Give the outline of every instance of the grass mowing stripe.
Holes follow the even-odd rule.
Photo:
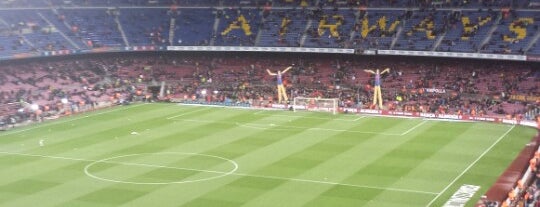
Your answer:
[[[201,144],[196,144],[197,148],[190,147],[186,150],[176,150],[185,143],[195,142],[199,140],[205,140],[204,136],[208,136],[209,129],[213,129],[216,134],[211,134],[211,136],[216,136],[221,133],[226,134],[228,129],[235,126],[227,127],[222,126],[216,129],[212,124],[206,124],[202,125],[198,124],[196,125],[183,125],[179,129],[178,125],[174,126],[169,131],[176,132],[170,137],[166,138],[160,137],[148,142],[148,144],[141,144],[119,151],[115,151],[107,154],[127,154],[141,152],[147,152],[174,151],[187,152],[185,151],[201,153],[194,149],[201,148]],[[187,115],[185,116],[198,117],[207,117],[208,119],[233,118],[245,116],[246,111],[239,114],[232,114],[227,111],[228,116],[224,116],[225,110],[209,110],[208,111],[204,111]],[[121,187],[125,184],[108,184],[101,188],[116,188]],[[146,193],[151,194],[155,192],[159,192],[161,188],[166,188],[163,186],[153,188],[153,191],[149,191]],[[170,140],[176,140],[175,144],[158,144],[164,142],[166,143]],[[92,193],[89,189],[84,192],[80,192],[77,194]],[[167,120],[167,121],[174,124],[174,120]],[[174,134],[179,134],[180,136],[174,137]],[[258,117],[247,117],[249,119],[256,118]],[[203,116],[204,114],[208,114],[208,116]],[[167,119],[164,116],[163,120]],[[213,146],[211,145],[205,144],[208,146]],[[191,126],[196,126],[195,128]]]
[[[347,132],[351,133],[368,134],[377,134],[393,136],[401,136],[401,134],[387,133],[381,132],[361,131],[355,130],[333,129],[329,128],[311,127],[305,127],[285,125],[274,125],[268,126],[257,124],[250,124],[240,123],[236,122],[235,124],[242,127],[257,129],[264,130],[288,131],[289,131],[293,129],[308,130],[328,131],[337,132]],[[281,128],[276,128],[278,127],[283,127]]]
[[[232,173],[232,175],[252,177],[259,178],[272,179],[290,181],[305,182],[309,183],[324,184],[332,185],[345,186],[359,188],[382,190],[401,192],[409,193],[422,194],[436,195],[437,193],[436,192],[432,192],[409,189],[395,188],[394,188],[375,186],[362,185],[343,183],[328,181],[313,180],[309,179],[293,178],[281,177],[277,176],[259,175],[254,174],[236,173]]]
[[[162,118],[161,116],[155,116],[154,114],[159,113],[159,110],[167,108],[155,107],[153,109],[138,113],[131,113],[128,115],[117,116],[112,119],[105,121],[96,122],[89,124],[78,124],[75,126],[66,127],[70,130],[57,130],[49,131],[38,136],[28,139],[35,139],[35,142],[26,141],[22,142],[27,146],[22,147],[15,145],[18,151],[20,147],[22,151],[36,151],[40,153],[52,154],[50,153],[58,154],[72,151],[77,148],[79,151],[93,147],[93,145],[101,143],[105,140],[109,141],[113,141],[115,137],[129,136],[129,134],[134,128],[146,126],[147,125],[146,121],[150,121]],[[41,147],[37,144],[37,140],[42,138],[46,138],[46,147]],[[137,115],[146,117],[143,119],[137,119]],[[4,149],[6,151],[13,151],[13,149]],[[55,125],[60,127],[63,125]],[[111,126],[118,126],[116,127],[109,127]]]
[[[436,197],[431,200],[427,205],[428,207],[432,205],[441,195],[445,192],[459,179],[472,167],[481,159],[482,159],[485,154],[486,154],[495,146],[513,129],[514,129],[515,125],[513,125],[502,135],[489,147],[475,160],[470,164],[456,177],[440,192],[438,193]]]
[[[76,141],[82,139],[74,139],[79,138],[88,133],[83,133],[87,131],[98,132],[102,132],[107,130],[111,130],[111,122],[126,123],[126,119],[134,119],[141,116],[143,114],[150,113],[149,115],[155,114],[156,107],[152,107],[151,110],[146,109],[146,111],[134,113],[135,107],[128,111],[122,111],[121,114],[116,113],[109,113],[93,114],[93,117],[89,119],[80,119],[74,120],[69,117],[64,117],[64,119],[71,121],[52,125],[43,125],[45,127],[39,130],[35,130],[4,137],[0,141],[2,150],[7,151],[38,149],[40,146],[37,144],[39,139],[44,139],[49,148],[54,144],[66,140]],[[108,115],[115,115],[115,117],[107,118]],[[105,137],[114,137],[114,134]],[[143,104],[146,106],[150,107],[150,104]],[[148,108],[146,107],[138,107],[137,109],[144,108]],[[120,108],[124,110],[128,108]],[[55,124],[59,122],[51,122]]]
[[[187,112],[177,115],[168,117],[165,119],[172,119],[183,116],[190,114],[195,113],[202,111],[208,110],[212,108],[202,107],[204,108],[199,108],[201,109],[194,110]]]
[[[332,117],[323,117],[311,116],[293,115],[272,114],[260,114],[254,113],[257,115],[269,116],[280,117],[296,118],[309,119],[329,120],[350,121],[349,122],[357,121],[362,118],[363,117],[361,117],[354,119],[344,119]]]
[[[119,152],[114,150],[110,148],[115,148],[122,147],[125,145],[121,145],[115,144],[113,145],[108,145],[103,149],[108,149],[103,152],[107,152],[107,154],[97,155],[97,157],[109,157],[114,155],[115,152]],[[146,144],[139,144],[136,142],[133,144],[136,146],[131,147],[132,151],[138,152],[142,151],[139,149],[142,149],[143,151],[148,150],[152,150],[152,147],[147,147]],[[155,139],[150,139],[148,140],[141,140],[146,142],[143,143],[150,143],[154,140],[155,142]],[[172,123],[171,121],[167,120],[163,117],[161,119],[163,122],[167,122]],[[166,147],[171,147],[171,145],[167,145]],[[128,153],[120,153],[123,154],[130,154]],[[198,114],[201,115],[202,111]],[[89,148],[93,148],[90,145]],[[99,150],[103,150],[101,147]],[[155,148],[153,149],[157,150],[159,149]],[[93,150],[92,152],[93,154],[95,150]],[[159,107],[164,107],[162,106],[156,106]],[[107,141],[111,141],[113,140],[109,140]],[[210,110],[209,112],[206,113],[210,113]],[[80,152],[81,150],[77,151]],[[114,154],[113,155],[110,155],[110,154]],[[162,147],[165,148],[165,147],[166,146]],[[90,150],[91,149],[87,150],[90,151]]]
[[[413,169],[405,174],[393,177],[402,177],[391,185],[394,187],[401,188],[415,186],[415,189],[419,189],[427,191],[438,192],[447,185],[449,180],[453,179],[464,168],[471,162],[488,146],[492,143],[494,139],[504,132],[506,128],[495,125],[491,125],[493,129],[489,132],[485,131],[476,132],[486,127],[478,127],[478,123],[462,124],[453,124],[441,123],[435,128],[425,131],[426,125],[420,129],[416,129],[415,134],[411,133],[407,136],[412,136],[423,135],[426,139],[417,139],[407,143],[407,145],[400,146],[401,149],[411,152],[412,156],[396,154],[398,156],[387,156],[386,163],[391,166],[396,165],[398,170],[403,166],[414,165],[414,163],[418,163]],[[384,192],[372,199],[366,207],[399,206],[399,202],[403,202],[407,201],[408,206],[424,206],[435,196],[426,196],[409,201],[405,198],[398,198],[393,194],[388,192]],[[434,149],[438,150],[432,156],[424,156]],[[430,122],[431,125],[439,122]],[[465,131],[457,134],[458,131]],[[420,162],[413,160],[421,160]]]
[[[382,147],[376,150],[366,149],[366,153],[374,152],[383,154],[369,160],[369,162],[363,165],[354,167],[357,171],[350,174],[349,178],[343,179],[347,183],[360,183],[370,185],[377,185],[387,187],[391,187],[403,178],[407,178],[407,174],[416,168],[417,165],[438,151],[438,148],[430,148],[419,151],[413,147],[418,143],[433,141],[432,137],[421,134],[427,134],[431,131],[439,131],[443,124],[436,123],[430,123],[429,127],[423,127],[423,133],[405,136],[386,144],[388,149],[384,151]],[[384,191],[366,193],[360,197],[356,194],[350,194],[356,199],[363,200],[367,203],[361,205],[368,205],[367,202],[380,198],[381,194],[386,193]],[[338,186],[328,190],[315,199],[308,203],[308,205],[314,205],[318,203],[327,196],[334,197],[336,193],[341,191]],[[448,137],[448,139],[436,139],[440,146],[450,143],[452,139]],[[416,204],[427,202],[431,197],[421,197],[416,199]],[[464,133],[465,130],[454,132],[457,133]],[[452,136],[454,134],[447,134],[447,136]],[[379,144],[383,140],[378,140]],[[353,199],[353,197],[344,197]]]
[[[132,105],[125,108],[116,108],[109,110],[101,112],[95,113],[89,114],[91,115],[82,116],[82,114],[79,114],[78,117],[64,120],[60,120],[47,123],[41,123],[37,124],[33,127],[19,129],[5,133],[1,133],[0,136],[5,136],[23,132],[27,131],[41,128],[52,125],[65,123],[78,120],[92,117],[108,113],[126,110],[129,109],[145,105],[147,104],[135,104],[137,105]]]
[[[57,124],[4,137],[0,141],[1,146],[12,140],[25,142],[27,147],[0,150],[11,153],[24,148],[23,153],[61,157],[80,157],[94,160],[133,153],[186,152],[204,153],[209,151],[221,156],[233,158],[240,166],[238,174],[211,181],[177,185],[133,185],[99,182],[84,175],[85,161],[54,162],[27,156],[0,156],[0,205],[7,206],[176,206],[180,205],[193,206],[357,206],[423,206],[430,201],[464,168],[474,160],[508,128],[478,123],[442,123],[436,131],[430,129],[434,122],[420,123],[424,120],[409,120],[372,117],[366,119],[355,117],[317,113],[294,113],[287,111],[271,111],[266,114],[305,116],[315,118],[302,118],[282,116],[263,116],[248,110],[230,110],[226,108],[196,112],[168,120],[165,118],[198,109],[176,105],[149,104],[132,110],[125,110],[121,113],[109,113],[91,118],[64,124]],[[108,160],[116,162],[137,163],[156,166],[126,166],[114,163],[97,165],[91,169],[96,175],[133,181],[168,181],[174,179],[186,179],[217,174],[229,168],[218,161],[201,162],[197,159],[185,161],[177,157],[164,157],[156,155]],[[498,160],[501,154],[517,152],[533,133],[516,127],[503,139],[437,199],[432,206],[438,205],[455,187],[465,183],[480,185],[484,190],[504,167]],[[421,165],[405,175],[398,173],[381,173],[382,179],[373,177],[374,182],[350,178],[374,159],[396,166],[395,170],[402,172],[410,160],[421,159]],[[38,143],[31,141],[43,135],[61,137],[60,142],[46,141],[46,146],[33,148]],[[392,136],[377,134],[350,133],[344,130],[367,131],[401,134],[410,131],[403,136]],[[404,192],[380,189],[354,187],[349,185],[424,191],[429,193]],[[427,178],[444,171],[430,169],[442,169],[452,166],[451,173],[443,173],[439,179],[426,182]],[[132,121],[122,123],[115,118],[128,116],[140,123],[132,125]],[[265,129],[253,129],[237,126],[234,122],[251,124]],[[167,106],[177,106],[172,110],[155,110],[155,114],[149,115],[148,109],[163,108]],[[213,173],[167,168],[175,167],[215,171]],[[386,159],[379,159],[396,147],[405,149],[398,150]],[[389,176],[404,177],[388,185]],[[291,126],[299,128],[280,131],[270,130]],[[436,156],[424,156],[434,149],[438,150]],[[96,134],[102,128],[119,129]],[[130,130],[139,131],[140,135],[129,135]],[[420,135],[424,138],[408,142],[412,138]],[[502,144],[511,143],[518,142],[505,149]],[[457,131],[463,131],[462,135],[453,138]],[[127,134],[116,139],[109,138],[121,134]],[[414,156],[404,156],[410,152],[415,152]],[[465,130],[470,124],[476,127]],[[499,163],[495,169],[493,163]],[[92,125],[100,128],[92,129]]]
[[[422,121],[422,122],[418,124],[406,131],[399,135],[402,136],[403,136],[409,133],[417,128],[421,126],[427,122],[427,120],[426,120]]]
[[[296,137],[290,141],[286,148],[278,148],[273,153],[271,158],[265,158],[268,160],[276,160],[264,166],[263,163],[256,163],[262,166],[251,174],[265,174],[265,176],[288,177],[295,178],[316,167],[328,160],[337,156],[357,145],[352,143],[345,145],[335,145],[334,149],[329,149],[334,142],[338,144],[343,136],[352,137],[356,136],[345,132],[336,133],[331,131],[325,134],[303,131],[311,139],[306,139],[303,137]],[[232,187],[240,187],[246,185],[243,183],[258,182],[263,182],[247,178],[243,178],[219,189],[211,192],[199,199],[207,199],[211,197],[215,197],[221,194],[226,194],[227,190]],[[311,160],[300,157],[305,151],[312,149],[312,151],[325,150],[326,154],[319,154],[316,160]],[[289,182],[277,181],[270,185],[266,186],[264,190],[270,192],[277,191],[272,189],[276,189],[288,183]],[[250,198],[243,198],[252,200],[260,196],[266,196],[263,191],[257,194],[251,193]],[[357,137],[354,142],[357,143],[367,140],[366,136],[361,138]],[[332,121],[334,122],[325,121],[325,125],[331,125],[339,121]],[[311,122],[319,124],[314,118]],[[247,156],[259,157],[251,154]],[[267,175],[279,173],[279,175]],[[240,164],[245,161],[239,160]],[[282,154],[287,153],[284,158]],[[243,203],[249,200],[242,200]],[[305,122],[305,119],[299,120]],[[324,182],[331,182],[329,181],[321,181]],[[354,127],[352,124],[350,127]],[[370,135],[371,137],[376,135]]]
[[[300,130],[284,131],[257,130],[256,133],[228,144],[222,145],[215,149],[203,153],[217,155],[235,159],[240,164],[240,168],[244,170],[253,171],[248,169],[257,169],[257,166],[264,165],[270,161],[260,160],[256,163],[251,163],[248,165],[244,165],[246,159],[253,158],[252,155],[259,152],[265,151],[279,145],[290,142],[295,142],[298,140],[298,136],[302,136],[302,133],[309,134],[313,133]],[[211,198],[220,197],[225,199],[230,196],[225,196],[230,189],[236,187],[241,187],[247,180],[251,180],[253,179],[245,177],[231,181],[228,184],[222,185],[211,191],[204,190],[199,194],[193,194],[191,200],[184,205],[195,205],[195,204]],[[331,120],[307,119],[303,119],[299,117],[290,121],[282,119],[283,120],[276,120],[269,116],[262,116],[274,123],[285,122],[292,125],[306,124],[323,125]],[[264,192],[258,191],[255,193],[251,191],[249,197],[238,196],[236,201],[245,202]],[[274,186],[287,182],[287,180],[274,180],[272,181],[260,181],[262,182],[266,182]],[[297,150],[296,148],[281,148],[280,153],[287,152],[293,152]],[[272,154],[271,159],[279,159],[280,155],[277,152]],[[304,141],[308,143],[316,143],[316,140],[303,139],[300,141]],[[305,148],[310,145],[308,144],[300,146],[301,148]],[[241,128],[238,128],[239,131],[246,131]],[[254,140],[259,140],[256,142],[252,141]]]
[[[407,189],[392,188],[388,188],[373,186],[361,185],[324,181],[306,179],[292,178],[273,176],[251,174],[241,173],[230,173],[223,171],[219,171],[200,169],[180,167],[174,167],[161,165],[138,163],[111,161],[96,160],[77,158],[54,156],[43,155],[23,153],[11,152],[4,152],[0,151],[0,154],[33,157],[55,159],[74,161],[79,161],[93,163],[105,163],[121,165],[132,166],[137,166],[155,168],[164,168],[169,169],[190,171],[201,172],[213,173],[218,174],[229,174],[235,176],[240,176],[260,178],[302,182],[321,184],[336,185],[346,186],[358,188],[363,188],[394,191],[410,193],[427,194],[438,194],[435,192],[430,192]]]
[[[383,182],[377,182],[376,178],[370,180],[370,181],[351,179],[362,175],[358,173],[372,163],[383,158],[390,151],[408,139],[390,137],[382,135],[376,135],[361,143],[351,143],[347,142],[346,145],[350,145],[353,147],[346,150],[334,159],[327,161],[326,167],[314,169],[312,175],[316,175],[317,172],[328,172],[321,175],[323,175],[331,180],[340,180],[340,182],[356,184],[360,185],[379,186],[383,188],[395,188]],[[305,201],[305,206],[324,206],[329,204],[328,201],[335,200],[337,206],[362,206],[381,192],[387,192],[384,190],[354,190],[348,189],[343,186],[336,186],[317,193],[312,199]],[[410,125],[408,120],[400,120],[403,122],[392,125],[397,129]],[[361,138],[366,140],[366,137]]]

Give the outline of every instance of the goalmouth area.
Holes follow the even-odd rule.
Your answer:
[[[260,110],[161,103],[122,106],[68,117],[0,132],[0,206],[276,206],[371,206],[375,207],[412,206],[444,206],[456,192],[469,196],[463,205],[473,206],[537,133],[536,129],[521,126],[479,122],[456,122],[419,118],[404,119],[353,114],[336,114],[304,111]]]

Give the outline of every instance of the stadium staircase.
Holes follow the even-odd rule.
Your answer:
[[[74,47],[75,48],[80,49],[77,44],[60,30],[56,29],[56,30],[64,39],[68,41],[68,43]],[[37,14],[51,27],[56,28],[44,15],[39,12]]]
[[[257,33],[255,41],[255,45],[259,45],[260,39],[262,35],[263,31],[263,27],[260,27]],[[261,17],[261,22],[265,22],[265,18],[263,16],[263,12],[261,11],[260,10],[259,14],[262,18]]]
[[[36,48],[35,47],[26,37],[23,36],[25,35],[21,35],[16,38],[22,38],[24,42],[32,47]],[[0,18],[0,23],[2,26],[3,24],[5,28],[10,28],[9,22],[8,24],[4,19]],[[3,42],[1,41],[0,41],[1,44]],[[1,26],[0,28],[2,28]]]
[[[306,25],[306,26],[304,30],[303,34],[300,40],[300,45],[301,47],[304,46],[305,42],[307,38],[307,31],[309,30],[310,26],[311,25],[313,20],[310,19]]]
[[[68,21],[61,21],[61,25],[59,25],[52,22],[50,23],[53,23],[55,27],[59,30],[61,30],[61,28],[58,28],[62,25],[64,25],[66,29],[67,28],[72,28],[72,25],[69,24]],[[57,9],[51,9],[52,13],[57,17],[60,16],[60,15]],[[81,49],[80,45],[75,42],[75,48],[80,49]],[[73,38],[73,35],[71,38],[68,36],[66,36],[70,39]],[[87,43],[86,44],[85,42],[86,46],[88,46]],[[51,17],[50,15],[48,16]],[[50,14],[50,12],[48,13]]]
[[[360,17],[360,11],[356,11],[354,15],[355,15],[355,25],[360,23],[361,19],[360,21],[361,18]],[[349,42],[353,42],[355,34],[355,30],[351,30],[351,31],[349,35]]]
[[[530,50],[535,44],[536,46],[536,43],[540,37],[540,30],[538,30],[532,40],[529,42],[524,51],[526,52]]]
[[[220,19],[217,14],[216,16],[215,14],[215,18],[213,28],[214,33],[216,34],[218,33],[218,29],[220,24]],[[209,45],[213,46],[215,43],[215,37],[212,37],[210,41]]]
[[[488,34],[487,34],[485,39],[481,42],[480,47],[477,48],[477,52],[481,52],[480,51],[484,46],[484,45],[488,44],[491,39],[493,34],[497,29],[498,25],[499,25],[502,18],[502,16],[500,13],[497,17],[497,18],[491,29],[489,30]]]
[[[391,44],[389,48],[391,51],[394,47],[394,46],[398,40],[398,37],[400,37],[403,30],[403,26],[399,26],[396,33],[395,37],[393,37]],[[405,25],[405,22],[404,23]]]
[[[447,30],[445,30],[442,34],[437,37],[437,39],[433,45],[433,49],[432,47],[431,51],[435,51],[438,48],[442,41],[445,37],[447,33]]]
[[[168,40],[170,45],[173,45],[174,43],[175,28],[176,22],[176,18],[172,17],[170,18],[169,33],[169,40]]]
[[[114,20],[114,21],[117,25],[117,27],[120,33],[125,45],[129,47],[130,45],[127,37],[124,31],[121,23],[119,19],[119,15],[115,15]]]

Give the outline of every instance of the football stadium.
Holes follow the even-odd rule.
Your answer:
[[[456,207],[461,206],[496,207],[540,207],[540,45],[540,1],[532,0],[224,0],[0,0],[0,206],[270,206]]]

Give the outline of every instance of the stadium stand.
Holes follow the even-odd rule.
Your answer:
[[[519,99],[518,95],[535,97],[540,96],[538,88],[539,76],[533,65],[510,63],[505,64],[471,61],[464,64],[462,60],[450,61],[428,61],[423,63],[407,60],[390,58],[398,62],[388,63],[386,58],[365,60],[354,56],[343,58],[334,57],[300,58],[277,57],[271,60],[252,55],[242,58],[234,57],[221,57],[214,54],[202,57],[194,56],[181,57],[167,56],[138,57],[120,56],[112,58],[49,62],[44,66],[38,62],[32,64],[10,65],[2,67],[2,92],[7,95],[3,97],[2,103],[16,102],[22,100],[29,103],[37,103],[44,106],[57,104],[62,98],[68,97],[71,102],[85,102],[90,103],[108,100],[115,95],[115,91],[124,91],[129,87],[142,88],[156,82],[165,81],[170,87],[170,97],[200,96],[199,92],[203,89],[222,91],[224,95],[233,100],[245,100],[272,99],[274,94],[271,80],[263,72],[263,68],[281,68],[292,62],[297,64],[298,68],[286,80],[286,85],[300,95],[311,97],[341,97],[342,105],[363,103],[369,108],[371,78],[363,73],[362,69],[381,66],[393,68],[391,74],[386,77],[383,87],[383,96],[391,110],[498,116],[524,116],[529,119],[538,114],[529,112],[537,109],[537,105]],[[440,93],[426,91],[426,89],[440,89]]]
[[[365,6],[363,1],[320,1],[318,5],[313,5],[311,1],[223,1],[216,0],[200,1],[178,1],[174,4],[163,1],[130,0],[118,1],[55,1],[5,1],[8,8],[0,11],[0,27],[2,31],[2,42],[6,43],[0,54],[7,55],[40,51],[81,50],[103,47],[191,45],[228,46],[288,46],[366,49],[418,50],[450,52],[515,54],[540,54],[536,43],[540,35],[537,11],[519,10],[531,6],[536,2],[522,1],[456,1],[410,1],[371,1]],[[29,3],[34,10],[20,8]]]
[[[75,56],[62,59],[31,59],[27,62],[9,59],[39,56],[143,50],[166,50],[168,46],[237,46],[353,49],[357,53],[368,51],[375,53],[380,50],[434,52],[456,52],[462,55],[485,55],[492,57],[501,54],[525,55],[538,58],[540,54],[538,43],[540,21],[538,0],[425,0],[388,0],[374,1],[352,0],[180,0],[170,1],[148,0],[122,0],[114,1],[92,0],[0,0],[0,59],[8,61],[0,66],[0,125],[39,118],[28,106],[36,104],[43,115],[66,114],[92,109],[102,102],[119,104],[133,100],[171,99],[213,102],[232,102],[252,104],[256,101],[274,103],[273,80],[264,73],[264,68],[281,69],[293,63],[296,68],[285,76],[285,84],[293,96],[340,98],[340,106],[375,109],[370,103],[373,79],[362,70],[391,67],[391,72],[383,77],[383,97],[390,111],[502,117],[532,120],[539,114],[540,76],[537,63],[522,61],[507,62],[452,59],[435,59],[403,57],[311,55],[222,53],[152,53]],[[537,193],[539,180],[520,196],[527,204],[540,203]],[[166,85],[163,97],[158,97],[147,88]],[[212,94],[203,94],[202,90],[217,91]],[[485,201],[486,206],[493,205],[492,201]]]

